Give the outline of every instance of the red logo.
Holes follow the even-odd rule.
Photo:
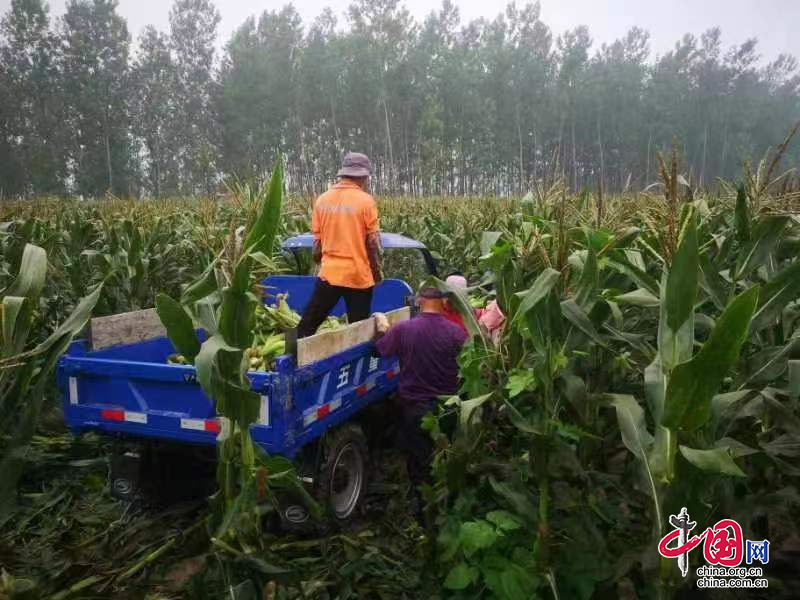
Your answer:
[[[660,540],[658,548],[660,554],[666,558],[677,558],[685,577],[688,564],[688,553],[698,546],[703,542],[703,552],[705,560],[709,565],[718,565],[728,567],[739,566],[744,559],[744,543],[742,527],[736,521],[729,519],[720,520],[713,527],[709,527],[699,535],[688,538],[688,532],[695,527],[695,523],[689,521],[685,507],[680,514],[670,518],[670,523],[676,528]],[[670,545],[677,540],[677,545]]]

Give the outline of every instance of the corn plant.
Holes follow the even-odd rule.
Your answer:
[[[46,391],[51,383],[52,374],[57,361],[79,331],[85,326],[102,291],[102,284],[98,286],[76,306],[72,313],[47,338],[31,347],[29,341],[37,313],[41,293],[45,285],[47,270],[47,254],[43,248],[26,243],[21,255],[17,277],[2,293],[0,344],[0,435],[4,448],[3,457],[0,462],[0,519],[4,518],[7,510],[14,501],[14,492],[24,466],[27,447],[36,430]]]
[[[252,441],[249,427],[259,418],[260,396],[252,390],[246,375],[249,363],[244,352],[252,345],[256,306],[262,300],[254,291],[266,268],[273,267],[272,255],[280,221],[283,190],[282,168],[279,160],[267,186],[236,185],[233,190],[250,212],[251,220],[247,229],[233,232],[220,253],[197,280],[188,286],[179,302],[164,294],[157,297],[157,311],[176,349],[195,365],[202,389],[213,402],[222,423],[222,431],[219,438],[217,479],[219,488],[212,502],[211,529],[212,541],[221,551],[237,553],[230,544],[237,539],[259,539],[259,513],[256,505],[269,491],[269,483],[303,493],[290,462],[284,459],[267,457]],[[201,345],[194,332],[195,322],[204,324],[208,337]]]

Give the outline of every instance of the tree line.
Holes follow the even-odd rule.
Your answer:
[[[648,32],[634,27],[624,37],[595,49],[588,28],[581,26],[557,36],[541,19],[539,4],[509,5],[495,18],[462,22],[454,2],[446,0],[419,23],[398,0],[353,0],[342,23],[329,8],[307,25],[292,5],[247,19],[217,53],[219,12],[210,0],[174,0],[166,33],[148,26],[134,44],[115,0],[69,0],[64,16],[52,19],[44,0],[13,0],[0,25],[0,197],[43,195],[128,196],[214,195],[226,177],[266,177],[279,151],[286,159],[287,182],[294,192],[313,194],[326,187],[346,151],[366,151],[375,164],[374,190],[380,194],[522,194],[545,177],[562,176],[571,189],[602,186],[607,190],[641,189],[657,177],[657,154],[677,141],[694,183],[702,186],[739,173],[743,160],[757,157],[779,141],[800,113],[800,79],[796,58],[786,55],[762,62],[755,39],[723,49],[720,29],[710,29],[698,37],[686,34],[664,55],[652,56]],[[796,165],[800,151],[795,145],[787,155]]]

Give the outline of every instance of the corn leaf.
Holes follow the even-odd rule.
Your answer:
[[[742,293],[732,301],[718,320],[715,328],[698,354],[688,362],[678,365],[672,372],[667,385],[665,403],[664,426],[674,429],[696,429],[705,424],[709,417],[712,397],[716,394],[723,379],[737,360],[741,348],[747,336],[749,324],[758,300],[759,287],[755,286]]]
[[[519,319],[523,317],[548,295],[555,286],[560,277],[560,273],[553,269],[547,268],[540,274],[528,290],[516,294],[521,300],[520,304],[511,323],[516,323]]]
[[[184,291],[181,297],[181,304],[190,306],[199,301],[205,298],[218,289],[215,270],[217,265],[216,259],[209,264],[200,277],[188,286]]]
[[[589,243],[586,257],[576,291],[575,298],[575,302],[586,311],[590,310],[595,301],[599,285],[598,268],[596,253],[593,247]]]
[[[800,260],[796,260],[771,278],[763,287],[759,299],[759,304],[751,324],[751,332],[757,332],[774,324],[787,304],[800,297]]]
[[[605,347],[605,342],[600,336],[586,312],[571,298],[560,303],[561,311],[563,315],[572,325],[576,327],[593,341],[601,347]]]
[[[616,296],[614,299],[617,303],[643,307],[657,307],[660,303],[660,299],[651,293],[647,289],[641,288],[636,289],[636,290]]]
[[[240,293],[231,288],[226,288],[223,292],[219,323],[219,331],[229,345],[242,349],[249,347],[253,340],[253,331],[255,324],[255,310],[259,300],[250,292]]]
[[[649,456],[654,444],[654,438],[646,428],[645,416],[642,408],[633,396],[620,394],[607,394],[606,397],[616,409],[617,418],[623,442],[626,447],[641,463],[645,474],[649,492],[652,498],[657,522],[661,523],[661,503],[654,475],[650,465]]]
[[[200,351],[200,343],[197,337],[192,319],[183,306],[178,302],[166,294],[159,294],[156,298],[156,311],[167,332],[169,338],[178,353],[184,356],[192,364]]]
[[[734,274],[736,280],[741,279],[765,263],[781,239],[782,233],[789,221],[789,217],[783,216],[764,216],[757,224],[752,233],[752,239],[740,254]]]
[[[27,297],[36,303],[44,286],[47,270],[47,255],[43,248],[27,243],[24,248],[18,275],[12,284],[5,290],[4,295],[10,296]]]
[[[708,450],[700,450],[681,445],[679,448],[681,453],[686,460],[699,469],[707,472],[740,477],[746,477],[745,473],[741,469],[735,462],[728,447],[720,447]]]
[[[283,187],[283,175],[282,158],[279,154],[270,181],[268,190],[260,192],[264,197],[260,212],[248,233],[245,243],[246,253],[261,252],[271,257],[273,251],[274,243],[280,224],[281,218]]]
[[[742,245],[746,244],[750,239],[750,219],[745,186],[741,183],[737,189],[737,195],[734,219],[737,240]]]
[[[696,219],[694,212],[690,212],[684,224],[678,248],[671,265],[666,281],[666,288],[662,293],[662,300],[665,304],[666,324],[672,332],[678,332],[681,328],[693,314],[697,294],[698,274],[698,249]]]

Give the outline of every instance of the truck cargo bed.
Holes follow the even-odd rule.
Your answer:
[[[117,436],[153,438],[201,444],[215,444],[220,427],[213,405],[196,381],[196,371],[193,366],[168,364],[167,357],[176,351],[167,337],[150,339],[93,350],[86,341],[75,341],[60,361],[57,378],[64,397],[64,412],[67,425],[75,434],[91,430]],[[288,355],[277,358],[274,372],[248,372],[252,387],[261,397],[260,418],[251,430],[253,440],[269,453],[293,457],[299,448],[323,434],[327,430],[349,419],[367,404],[387,397],[396,390],[399,367],[396,359],[388,360],[376,357],[372,342],[364,342],[298,368],[293,357]],[[386,308],[399,308],[404,306],[410,287],[393,285],[396,289],[393,302],[388,298],[384,301]],[[402,318],[408,318],[408,309],[403,309]],[[288,283],[284,280],[279,280],[282,288]]]

